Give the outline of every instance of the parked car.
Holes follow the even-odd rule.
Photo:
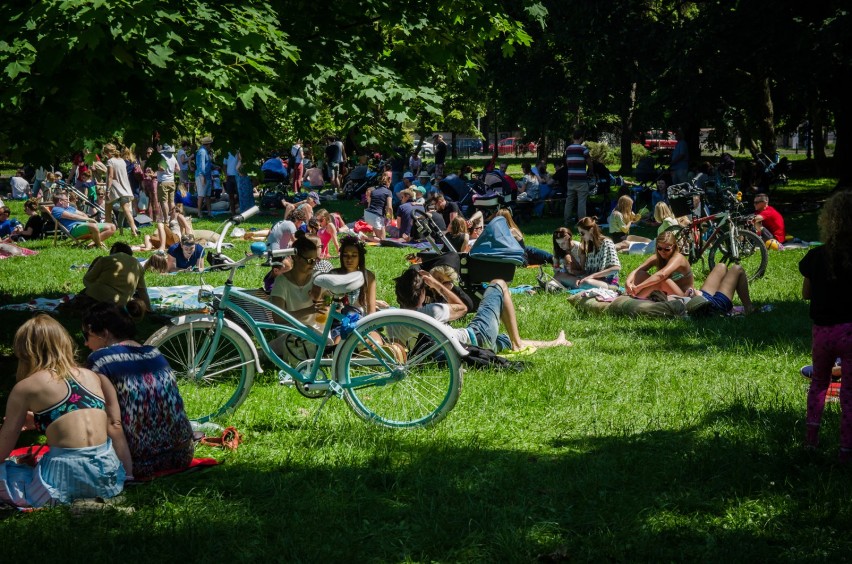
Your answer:
[[[639,135],[644,140],[643,145],[650,150],[658,150],[662,149],[667,150],[673,150],[677,142],[674,135],[671,131],[657,130],[650,130]]]
[[[421,157],[432,157],[434,154],[434,147],[432,143],[424,140],[419,153]],[[419,141],[415,139],[413,143],[412,150],[417,148]]]
[[[467,138],[456,138],[456,149],[459,154],[474,154],[481,153],[483,148],[483,143],[481,139]]]
[[[520,138],[514,137],[511,137],[500,140],[498,143],[498,155],[518,154],[529,153],[535,153],[537,149],[536,143],[532,142],[524,143]],[[489,147],[489,152],[493,153],[494,149],[493,143]]]

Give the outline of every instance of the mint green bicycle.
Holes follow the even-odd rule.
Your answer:
[[[422,313],[399,309],[385,310],[362,318],[353,324],[352,318],[342,315],[339,297],[360,288],[365,278],[361,272],[340,275],[322,274],[314,282],[334,297],[321,334],[266,300],[234,287],[233,281],[235,270],[257,259],[282,257],[294,254],[293,249],[267,251],[264,243],[253,243],[251,253],[236,262],[221,254],[221,244],[216,247],[216,256],[227,263],[214,267],[231,271],[220,294],[202,285],[198,300],[209,303],[212,313],[178,316],[151,336],[145,344],[157,346],[173,367],[189,418],[200,423],[230,415],[246,400],[254,381],[255,374],[262,371],[259,351],[278,368],[280,382],[293,384],[304,396],[317,398],[342,397],[357,415],[367,421],[393,428],[423,427],[437,423],[455,406],[461,390],[463,374],[460,357],[468,353],[447,328]],[[297,343],[307,354],[293,366],[284,359],[281,343]],[[257,207],[225,222],[219,241],[224,240],[227,230],[257,212]],[[341,341],[331,351],[329,335],[339,322],[343,330]]]

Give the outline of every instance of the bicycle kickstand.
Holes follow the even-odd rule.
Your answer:
[[[317,410],[313,419],[313,424],[316,425],[321,412],[324,407],[329,399],[334,396],[340,397],[343,393],[343,389],[338,382],[331,380],[329,383],[329,387],[326,393],[323,397],[319,407]]]

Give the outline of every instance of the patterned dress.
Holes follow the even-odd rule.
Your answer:
[[[90,369],[107,377],[116,389],[123,427],[133,463],[134,477],[140,479],[151,477],[156,472],[187,467],[191,462],[194,451],[193,434],[173,372],[167,361],[155,347],[117,344],[96,351],[89,356],[88,363]]]

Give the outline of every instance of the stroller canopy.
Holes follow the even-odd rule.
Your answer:
[[[470,251],[469,256],[483,261],[509,263],[520,267],[525,261],[525,251],[512,235],[505,218],[498,216],[491,220],[485,227],[482,234],[477,238]]]
[[[471,189],[467,183],[458,176],[453,174],[446,177],[439,182],[439,188],[447,199],[456,202],[464,202],[469,196]]]

